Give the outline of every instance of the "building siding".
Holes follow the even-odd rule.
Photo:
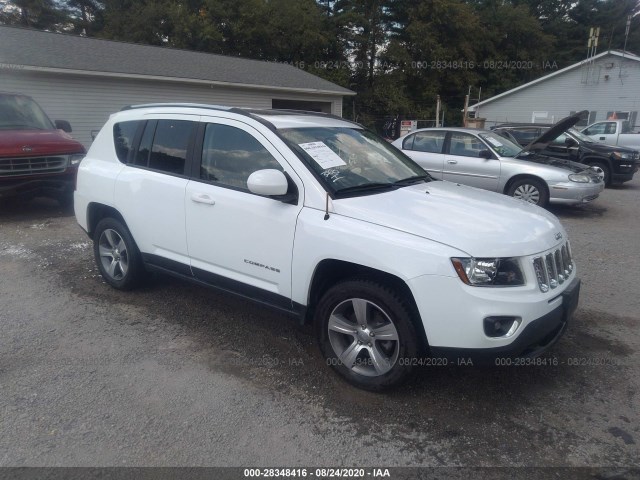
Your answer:
[[[553,123],[575,111],[588,110],[596,113],[591,115],[589,122],[599,121],[606,119],[607,112],[617,111],[640,112],[640,62],[621,58],[615,55],[606,55],[593,62],[592,73],[589,83],[584,83],[584,67],[580,66],[558,75],[475,108],[477,117],[486,118],[486,127],[505,122],[532,122],[533,112],[547,112],[547,117],[537,117],[538,122]],[[640,119],[636,115],[635,125],[640,124]]]
[[[272,99],[331,102],[331,110],[334,115],[342,116],[342,98],[338,96],[305,94],[290,92],[248,89],[239,87],[225,87],[162,81],[153,81],[92,76],[59,74],[14,70],[2,70],[0,74],[0,91],[21,93],[33,97],[52,120],[59,119],[69,120],[73,129],[72,136],[88,147],[92,142],[91,132],[100,129],[111,113],[117,112],[124,106],[134,104],[162,102],[176,102],[199,103],[255,108],[271,108]]]

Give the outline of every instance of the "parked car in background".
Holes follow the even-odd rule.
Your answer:
[[[523,148],[492,131],[464,128],[431,128],[418,130],[392,143],[413,159],[433,176],[437,178],[505,194],[543,207],[549,203],[568,204],[578,204],[594,200],[604,188],[604,182],[601,174],[587,166],[566,160],[561,160],[542,155],[535,149]],[[560,122],[533,142],[541,148],[578,120],[571,117]]]
[[[411,159],[360,125],[327,114],[172,104],[134,106],[111,116],[96,138],[79,170],[75,202],[76,220],[93,240],[95,261],[105,281],[116,289],[131,289],[142,280],[146,270],[154,270],[233,293],[313,323],[325,362],[357,387],[375,390],[394,387],[432,355],[444,362],[448,358],[530,357],[539,355],[561,337],[577,304],[580,286],[566,231],[554,215],[533,205],[448,182],[435,181]]]
[[[591,138],[572,128],[571,128],[556,137],[539,153],[552,157],[570,160],[591,166],[601,172],[606,185],[623,183],[631,180],[640,167],[640,152],[624,147],[614,146],[598,143]],[[545,124],[510,123],[512,124],[500,124],[491,130],[524,147],[530,144],[553,126]]]
[[[73,195],[78,165],[85,154],[85,147],[70,136],[71,127],[67,121],[57,120],[54,124],[35,101],[27,95],[0,92],[0,197],[17,197],[28,199],[39,196],[55,197],[62,205],[69,205],[73,200]]]
[[[618,146],[625,146],[636,150],[640,150],[640,133],[633,133],[629,122],[625,120],[605,120],[607,121],[596,122],[582,129],[581,132],[590,137],[597,142]]]

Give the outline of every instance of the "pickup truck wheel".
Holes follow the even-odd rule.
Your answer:
[[[510,186],[507,192],[508,195],[542,207],[546,207],[548,200],[548,195],[544,184],[539,180],[532,178],[524,178],[515,181]]]
[[[96,227],[94,235],[94,254],[97,265],[101,274],[107,283],[120,290],[129,290],[137,286],[142,277],[144,270],[140,254],[128,229],[118,220],[111,218],[107,218],[100,221]]]
[[[406,380],[412,372],[412,360],[418,356],[419,348],[419,339],[412,322],[409,310],[400,296],[393,290],[378,282],[366,279],[355,279],[342,282],[329,289],[321,299],[316,309],[315,322],[320,348],[328,364],[343,377],[355,386],[372,391],[380,391],[394,387]]]
[[[611,176],[609,167],[605,163],[599,162],[590,162],[586,164],[591,167],[600,175],[604,182],[606,186],[611,185]]]

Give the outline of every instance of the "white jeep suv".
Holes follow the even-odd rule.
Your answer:
[[[486,191],[434,179],[400,151],[359,125],[330,115],[292,111],[254,110],[190,104],[157,104],[128,107],[110,117],[79,167],[74,212],[80,225],[94,241],[95,260],[105,280],[117,289],[130,289],[140,282],[146,271],[164,272],[248,298],[315,324],[319,345],[329,365],[350,382],[364,389],[381,390],[398,384],[420,365],[446,364],[450,359],[537,356],[559,338],[577,304],[580,287],[565,230],[553,214],[531,204]]]

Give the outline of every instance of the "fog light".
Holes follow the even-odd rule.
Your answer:
[[[514,334],[518,327],[521,321],[521,317],[505,316],[491,316],[484,319],[484,332],[489,337],[508,337]]]

